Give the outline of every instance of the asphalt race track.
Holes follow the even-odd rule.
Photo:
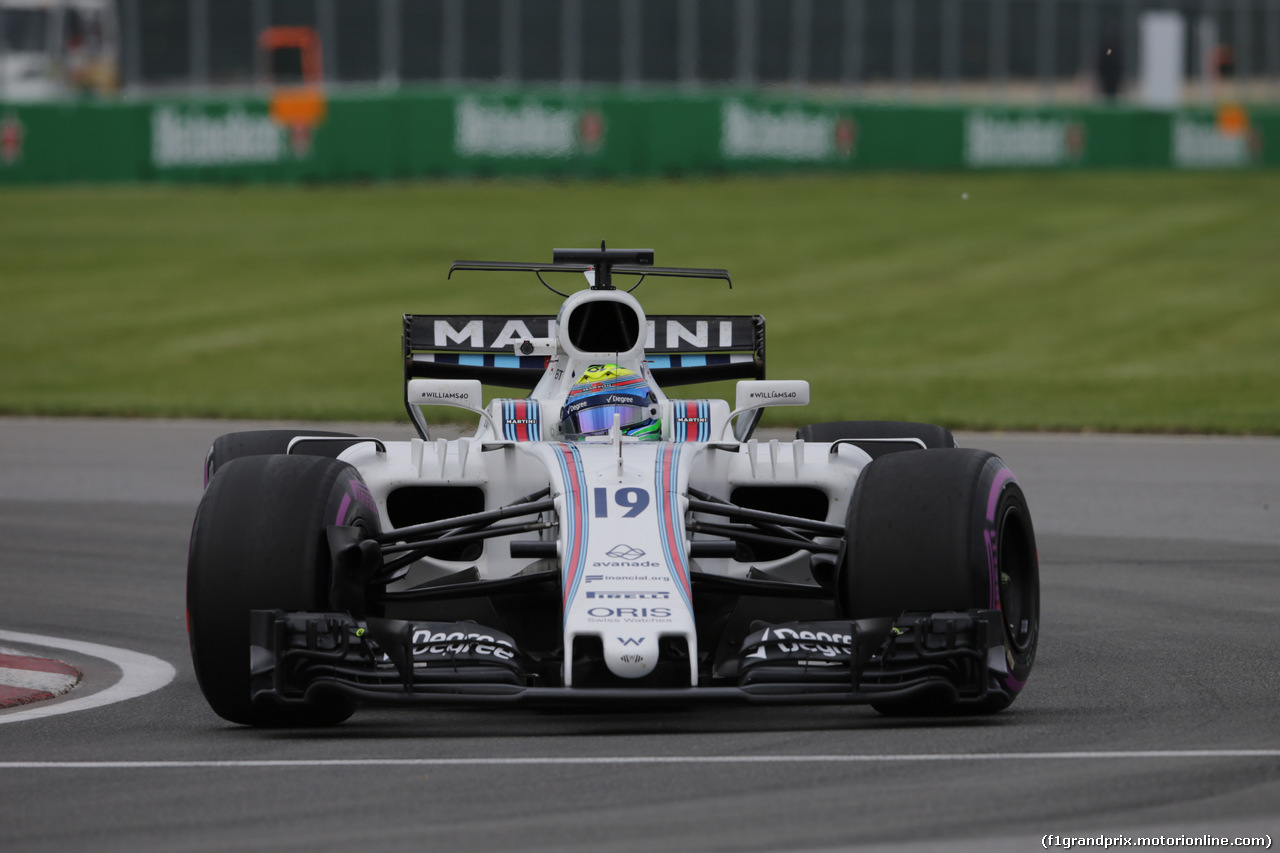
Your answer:
[[[347,724],[325,731],[259,731],[227,725],[207,709],[189,666],[183,615],[185,552],[207,445],[216,434],[247,426],[233,423],[0,419],[0,646],[67,661],[84,673],[84,682],[58,700],[0,711],[0,851],[149,851],[254,849],[476,851],[828,851],[854,849],[1039,850],[1044,836],[1280,837],[1280,440],[1169,437],[961,435],[960,444],[996,450],[1010,464],[1026,491],[1037,527],[1042,568],[1043,624],[1039,659],[1025,693],[1009,711],[987,719],[889,720],[865,708],[715,708],[653,713],[510,710],[361,711]],[[377,428],[382,437],[407,437],[408,427]]]

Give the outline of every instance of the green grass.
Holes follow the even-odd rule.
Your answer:
[[[808,409],[777,409],[768,423],[847,419],[911,419],[974,428],[1280,433],[1280,172],[881,175],[599,183],[418,183],[406,186],[53,188],[0,190],[0,413],[363,419],[402,419],[399,352],[401,313],[554,313],[560,301],[527,275],[472,273],[445,280],[449,261],[458,258],[549,260],[553,245],[652,246],[660,264],[729,267],[736,288],[700,281],[649,279],[636,294],[651,313],[763,313],[768,319],[769,375],[811,380],[814,402]]]

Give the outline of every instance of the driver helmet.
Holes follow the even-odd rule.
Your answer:
[[[613,363],[591,365],[570,389],[562,411],[562,433],[567,439],[576,440],[589,436],[607,435],[618,415],[622,434],[644,440],[660,440],[661,423],[657,415],[657,399],[642,375]]]

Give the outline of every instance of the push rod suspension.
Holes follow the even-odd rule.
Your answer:
[[[554,500],[547,499],[521,503],[516,503],[496,509],[385,531],[372,538],[383,546],[411,539],[419,539],[467,527],[483,527],[503,519],[546,512],[554,509]]]
[[[839,546],[819,543],[809,539],[772,536],[757,532],[755,529],[693,521],[688,524],[688,531],[729,538],[733,540],[775,545],[818,553],[838,554],[840,550]]]
[[[783,525],[813,532],[818,535],[843,537],[845,532],[843,526],[817,520],[745,508],[715,499],[712,495],[690,488],[689,509],[692,511],[724,516],[732,519],[761,524]]]

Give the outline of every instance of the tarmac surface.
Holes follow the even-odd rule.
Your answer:
[[[1207,850],[1214,839],[1276,838],[1280,817],[1280,439],[962,434],[960,444],[995,450],[1011,465],[1029,498],[1041,554],[1043,623],[1039,658],[1026,690],[1010,710],[986,719],[886,719],[865,708],[698,708],[660,713],[509,710],[362,710],[345,725],[322,731],[256,731],[223,723],[203,702],[190,667],[183,617],[186,547],[208,442],[222,432],[263,425],[200,421],[0,419],[0,654],[63,660],[84,677],[57,699],[0,710],[0,847],[6,851],[300,849],[596,851],[685,850],[797,851],[958,849],[1027,851],[1073,839],[1182,837]],[[406,425],[352,425],[347,431],[408,438]]]

